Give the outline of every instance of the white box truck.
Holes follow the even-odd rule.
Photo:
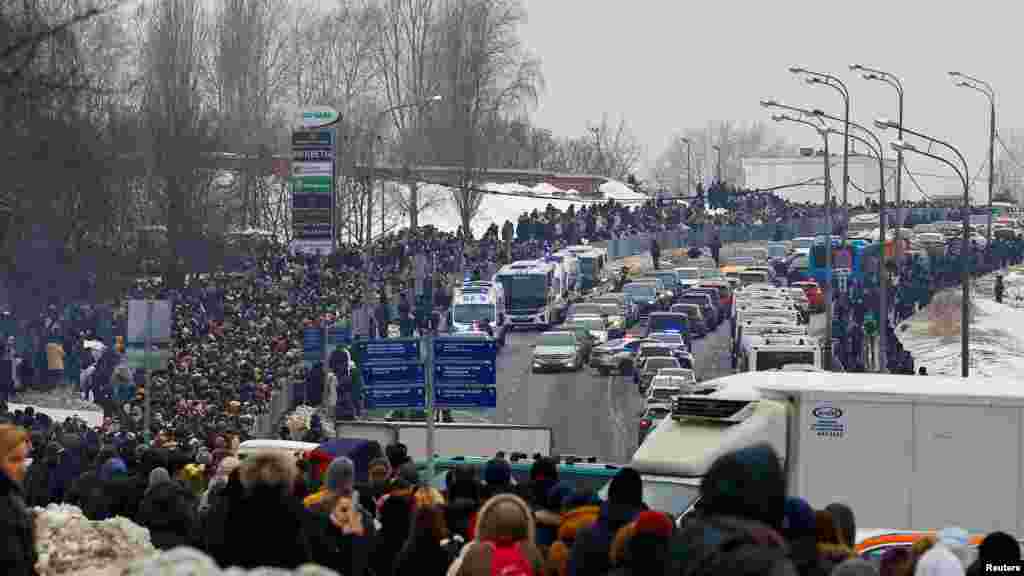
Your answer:
[[[749,372],[716,380],[722,392],[702,397],[679,397],[672,415],[661,422],[635,454],[632,465],[643,473],[699,479],[718,454],[759,442],[769,442],[779,451],[787,476],[787,493],[803,497],[816,509],[838,501],[852,506],[861,527],[928,530],[956,524],[975,533],[997,530],[1024,535],[1024,470],[1024,387],[1013,381],[994,379],[799,372]],[[686,510],[665,510],[679,515]]]

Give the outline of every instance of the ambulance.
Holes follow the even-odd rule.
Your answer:
[[[449,323],[452,333],[485,332],[495,339],[500,347],[505,343],[509,326],[505,311],[504,295],[500,284],[486,281],[467,281],[455,291],[450,312]]]

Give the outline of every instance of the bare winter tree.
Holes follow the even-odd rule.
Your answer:
[[[282,0],[225,0],[219,3],[209,38],[212,44],[213,65],[204,70],[216,99],[222,138],[230,151],[256,157],[262,152],[265,157],[273,142],[272,115],[284,100],[290,87],[291,45],[285,25],[286,5]],[[242,227],[262,226],[269,193],[261,165],[250,161],[241,172],[238,190],[241,195]]]
[[[201,223],[196,221],[194,208],[209,185],[210,175],[202,168],[205,159],[217,151],[212,110],[203,99],[201,80],[210,63],[205,49],[207,29],[199,0],[164,0],[153,5],[147,19],[147,31],[143,51],[146,67],[144,99],[148,137],[148,161],[153,183],[152,195],[157,198],[165,216],[168,235],[168,249],[163,262],[165,283],[176,288],[184,283],[185,266],[191,258],[196,257],[194,239],[202,237]]]
[[[489,155],[485,128],[505,114],[515,113],[534,102],[542,82],[538,61],[526,55],[517,35],[517,27],[526,14],[515,0],[449,0],[444,8],[442,28],[440,32],[439,72],[442,79],[444,126],[439,137],[444,146],[436,146],[442,160],[463,167],[459,187],[453,191],[453,199],[458,210],[462,229],[467,235],[483,196],[474,187],[474,183],[479,183]]]
[[[715,145],[721,146],[723,181],[743,184],[742,162],[743,157],[764,156],[780,156],[797,153],[796,147],[773,135],[770,129],[763,123],[755,123],[748,125],[738,125],[732,122],[712,123],[707,130],[686,130],[682,136],[690,140],[690,171],[689,178],[693,186],[702,181],[705,175],[714,175],[716,168],[717,154],[710,148]],[[671,185],[677,192],[685,190],[687,181],[687,147],[677,135],[657,158],[653,168],[654,179]]]
[[[439,94],[440,80],[433,72],[439,47],[435,35],[438,29],[439,12],[436,0],[384,0],[376,34],[378,42],[376,55],[385,110],[389,110],[390,131],[378,126],[382,131],[396,133],[396,157],[408,175],[404,180],[408,192],[395,195],[395,200],[408,216],[411,229],[417,227],[420,211],[430,207],[422,203],[416,178],[408,168],[420,162],[425,143],[423,130],[433,109],[429,104],[432,97]]]

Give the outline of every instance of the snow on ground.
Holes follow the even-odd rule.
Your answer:
[[[969,366],[971,376],[1009,378],[1017,380],[1020,373],[1024,372],[1024,329],[1024,309],[1012,305],[996,303],[991,297],[991,278],[981,278],[972,287],[972,319],[970,325],[970,347]],[[960,293],[958,288],[936,295],[931,304],[897,327],[897,335],[906,350],[910,351],[915,360],[915,367],[925,366],[930,375],[961,376]]]
[[[500,228],[506,220],[516,223],[520,214],[533,211],[543,212],[549,204],[563,211],[573,204],[578,208],[594,201],[581,199],[574,191],[564,191],[548,184],[544,183],[532,188],[519,184],[488,184],[483,188],[500,193],[485,195],[476,216],[471,224],[474,236],[479,238],[493,222]],[[420,189],[421,204],[429,206],[420,213],[419,222],[421,226],[432,225],[443,231],[456,231],[460,225],[458,211],[449,188],[429,184]],[[636,202],[645,200],[648,196],[632,191],[623,182],[609,181],[600,187],[606,199],[614,199],[620,202]],[[564,199],[551,198],[559,192],[566,194]]]

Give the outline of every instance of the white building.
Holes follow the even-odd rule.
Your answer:
[[[793,202],[821,204],[824,199],[824,155],[780,158],[745,158],[741,160],[745,187],[754,190],[770,191]],[[904,173],[901,193],[904,201],[932,200],[962,197],[962,185],[955,174],[941,166],[929,167],[927,172],[919,172],[915,165],[909,174]],[[869,156],[851,154],[849,161],[850,183],[848,190],[848,202],[852,205],[862,205],[868,197],[878,202],[880,173],[877,160]],[[833,194],[837,202],[842,202],[842,187],[843,165],[842,154],[833,153],[831,157],[830,170]],[[885,164],[886,195],[889,202],[895,199],[896,158],[887,158]],[[987,202],[987,181],[976,180],[972,189],[972,202]]]

